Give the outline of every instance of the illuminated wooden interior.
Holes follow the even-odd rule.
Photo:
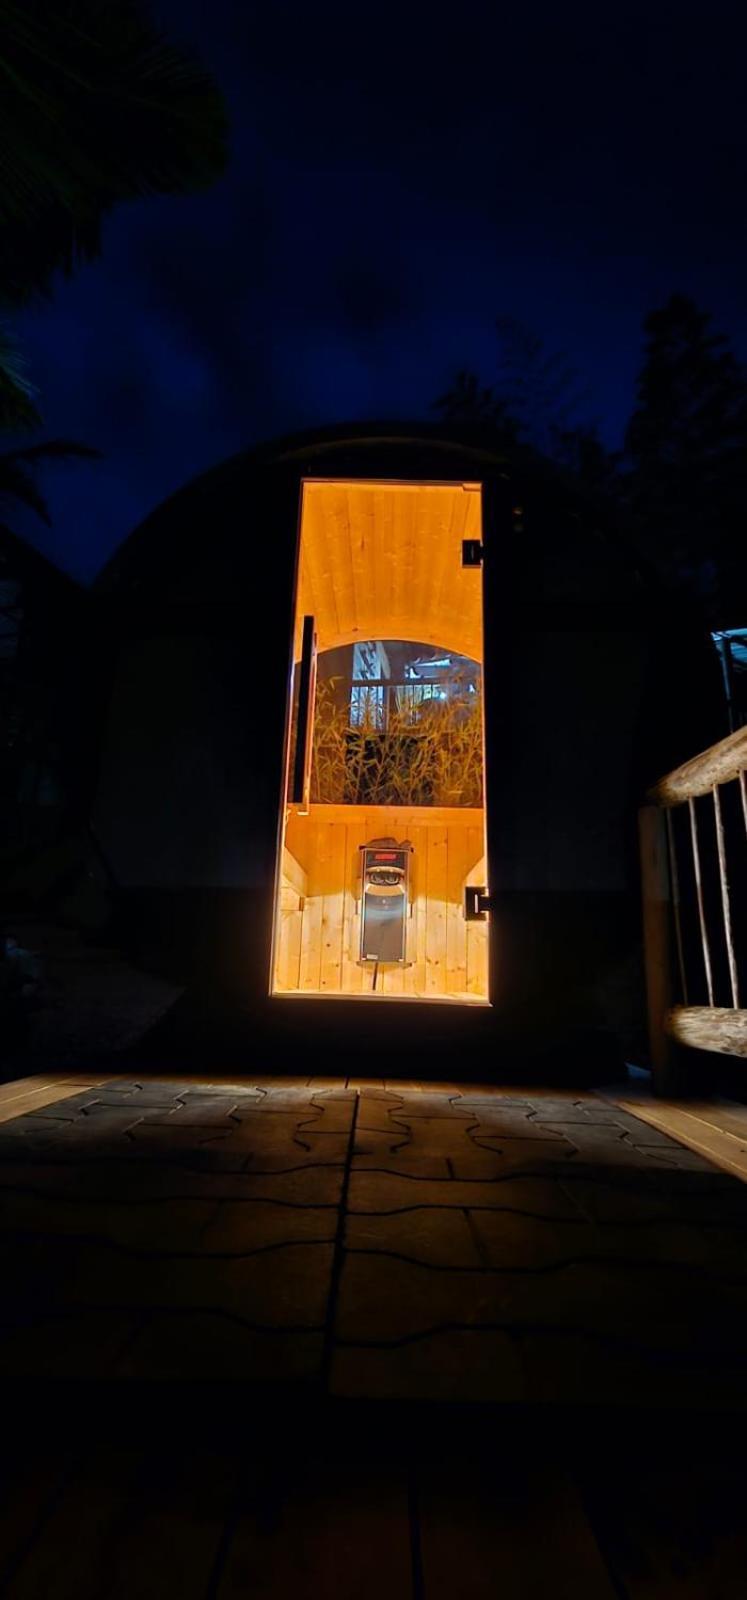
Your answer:
[[[394,997],[478,1004],[488,1001],[488,923],[465,920],[463,891],[468,883],[486,883],[483,807],[289,804],[284,811],[275,918],[272,988],[276,994]],[[481,499],[479,485],[324,482],[304,483],[294,635],[296,662],[300,656],[303,616],[314,615],[319,653],[361,641],[411,640],[483,664],[481,568],[462,565],[462,541],[481,539]],[[371,966],[360,962],[361,891],[359,846],[387,836],[413,845],[411,893],[407,924],[407,965],[381,964],[374,993]]]
[[[448,649],[483,662],[481,569],[461,566],[462,541],[481,537],[481,499],[479,486],[325,482],[304,484],[296,623],[297,655],[303,614],[315,615],[319,652],[356,640],[377,639],[412,639]]]

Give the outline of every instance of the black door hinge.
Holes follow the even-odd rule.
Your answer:
[[[484,554],[484,547],[482,543],[479,539],[466,539],[462,541],[462,567],[478,567],[483,564]]]
[[[466,885],[464,893],[464,913],[466,921],[484,921],[487,913],[496,909],[494,898],[488,895],[484,886]]]

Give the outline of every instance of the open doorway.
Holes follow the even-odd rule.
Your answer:
[[[481,492],[479,485],[311,480],[303,484],[295,603],[293,669],[289,695],[283,816],[280,820],[271,988],[278,995],[360,996],[484,1004],[488,1001],[488,920],[470,920],[466,913],[466,888],[487,883],[485,838]]]

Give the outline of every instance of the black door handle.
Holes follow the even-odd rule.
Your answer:
[[[293,769],[291,796],[292,803],[303,805],[308,799],[313,728],[313,705],[315,689],[315,638],[314,617],[306,614],[303,619],[302,648],[300,668],[296,742]]]

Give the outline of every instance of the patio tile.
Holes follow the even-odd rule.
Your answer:
[[[173,1078],[91,1086],[59,1105],[35,1108],[0,1127],[0,1265],[6,1298],[17,1319],[2,1330],[8,1369],[55,1373],[112,1370],[131,1375],[229,1371],[255,1378],[318,1380],[333,1280],[332,1371],[336,1392],[422,1395],[438,1393],[439,1361],[445,1394],[498,1396],[582,1392],[574,1363],[587,1346],[598,1393],[611,1393],[613,1372],[625,1383],[639,1360],[646,1394],[666,1353],[695,1370],[718,1352],[737,1385],[747,1322],[747,1189],[632,1115],[585,1095],[406,1085],[254,1079],[248,1086]],[[332,1279],[342,1191],[346,1194],[341,1275]]]
[[[135,1333],[117,1362],[115,1375],[121,1378],[160,1381],[198,1382],[208,1380],[230,1381],[242,1384],[312,1382],[320,1378],[323,1350],[322,1330],[290,1331],[282,1327],[260,1332],[218,1312],[207,1309],[192,1311],[177,1318],[154,1312],[145,1322],[141,1320]]]
[[[344,1164],[313,1165],[285,1171],[261,1173],[207,1171],[185,1166],[184,1162],[137,1162],[103,1154],[96,1161],[53,1159],[46,1158],[22,1163],[0,1161],[0,1193],[35,1193],[71,1202],[80,1200],[97,1204],[126,1199],[129,1206],[186,1199],[227,1200],[249,1204],[269,1200],[289,1206],[338,1206],[344,1177]]]
[[[342,1342],[392,1343],[426,1334],[446,1325],[466,1326],[502,1322],[515,1287],[513,1279],[505,1275],[477,1270],[440,1270],[382,1255],[358,1255],[351,1253],[345,1257],[337,1304],[336,1337]]]
[[[345,1233],[346,1251],[374,1251],[394,1254],[427,1265],[458,1267],[463,1266],[481,1266],[482,1258],[464,1211],[456,1208],[445,1212],[434,1209],[424,1208],[386,1216],[370,1214],[348,1216]]]
[[[534,1214],[576,1218],[580,1212],[572,1199],[554,1179],[543,1175],[526,1177],[509,1173],[494,1181],[449,1178],[433,1179],[357,1170],[357,1164],[351,1174],[348,1191],[348,1207],[351,1212],[388,1212],[422,1206],[471,1208],[478,1207],[518,1210],[525,1209]]]
[[[131,1311],[109,1308],[95,1311],[55,1312],[52,1308],[27,1315],[16,1324],[0,1322],[0,1361],[6,1384],[17,1378],[36,1380],[46,1379],[83,1380],[105,1379],[113,1374],[120,1356],[136,1332],[140,1319]]]
[[[450,1330],[431,1334],[398,1346],[336,1346],[331,1375],[331,1393],[337,1397],[491,1404],[512,1404],[525,1398],[525,1382],[520,1356],[514,1341],[504,1334],[491,1331]]]
[[[328,1242],[290,1243],[228,1259],[215,1256],[136,1253],[81,1237],[49,1236],[18,1239],[14,1249],[6,1237],[0,1238],[0,1264],[15,1305],[27,1305],[48,1315],[82,1310],[171,1311],[212,1310],[261,1327],[322,1327],[329,1293],[332,1247]]]

